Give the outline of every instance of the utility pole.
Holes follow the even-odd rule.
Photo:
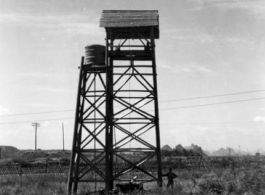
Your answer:
[[[62,122],[62,132],[63,144],[63,152],[64,150],[64,124]]]
[[[40,123],[32,123],[32,126],[35,127],[35,153],[37,150],[37,129],[40,125]]]

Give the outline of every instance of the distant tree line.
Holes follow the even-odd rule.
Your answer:
[[[202,154],[198,152],[191,150],[185,150],[187,149],[179,150],[174,149],[170,151],[168,150],[161,150],[161,155],[165,157],[176,156],[202,156]]]

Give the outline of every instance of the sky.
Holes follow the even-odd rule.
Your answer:
[[[199,145],[205,150],[215,150],[228,147],[249,151],[265,150],[265,7],[265,2],[261,0],[168,0],[164,1],[154,0],[137,0],[133,1],[115,0],[111,1],[73,0],[0,0],[0,141],[0,145],[7,145],[16,147],[20,149],[34,149],[35,139],[33,123],[39,121],[38,136],[38,149],[62,149],[62,123],[64,127],[65,139],[65,148],[70,149],[72,145],[72,138],[73,132],[79,69],[81,58],[84,54],[84,46],[91,44],[105,44],[105,29],[98,26],[102,10],[159,10],[159,21],[160,37],[156,42],[156,55],[160,117],[161,145],[169,144],[172,148],[179,144],[186,146],[193,144]],[[26,113],[48,112],[39,114],[30,114]]]

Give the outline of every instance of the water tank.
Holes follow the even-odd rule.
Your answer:
[[[97,45],[93,44],[95,45],[89,45],[85,47],[85,64],[88,65],[105,65],[105,46],[101,45]]]

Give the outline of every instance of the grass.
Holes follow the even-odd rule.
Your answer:
[[[219,195],[217,194],[226,195],[265,195],[265,167],[251,167],[246,168],[242,168],[234,169],[229,168],[224,170],[213,170],[207,173],[200,172],[196,171],[179,173],[179,177],[175,180],[174,189],[166,189],[165,187],[156,192],[151,193],[157,195],[199,195]],[[152,184],[144,185],[145,189],[152,188]]]
[[[22,177],[16,176],[9,176],[4,178],[0,178],[0,195],[66,195],[67,193],[67,181],[68,179],[66,175],[54,175],[50,174],[52,175],[27,175],[29,176],[23,175]],[[78,195],[83,195],[88,192],[95,190],[89,184],[81,183],[83,184],[79,184],[78,191]]]
[[[175,170],[179,177],[175,180],[174,189],[167,189],[166,187],[150,192],[150,194],[159,195],[215,195],[219,194],[224,195],[265,195],[265,166],[259,166],[251,167],[249,166],[243,166],[245,167],[222,169],[217,169],[206,172],[200,171],[184,171],[186,170],[179,171]],[[0,194],[3,195],[63,195],[67,194],[67,175],[47,175],[29,176],[23,175],[22,177],[12,176],[4,178],[0,178]],[[80,184],[78,188],[78,195],[81,195],[94,190],[94,188],[87,184]],[[147,190],[157,188],[156,183],[146,183],[143,187]]]
[[[19,177],[15,176],[3,178],[0,179],[1,188],[0,189],[0,194],[3,195],[65,195],[67,191],[66,190],[67,178],[64,176],[60,175],[47,175],[43,176],[27,176]]]

